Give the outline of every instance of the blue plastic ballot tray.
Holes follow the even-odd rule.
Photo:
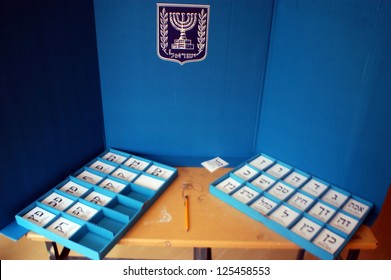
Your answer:
[[[20,225],[83,255],[91,259],[102,259],[170,184],[177,176],[177,169],[172,167],[114,149],[108,149],[54,187],[16,215],[16,221]]]
[[[290,165],[264,154],[258,154],[240,165],[210,184],[209,188],[210,193],[290,240],[321,259],[333,259],[337,257],[362,223],[374,205],[370,202]]]

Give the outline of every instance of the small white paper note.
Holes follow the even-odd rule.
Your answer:
[[[103,188],[114,192],[117,193],[121,192],[126,186],[126,185],[110,179],[105,179],[99,186]]]
[[[92,218],[92,217],[99,211],[95,209],[82,203],[78,202],[66,212],[74,216],[87,221],[88,220]]]
[[[288,201],[289,204],[303,211],[304,211],[311,205],[314,200],[315,199],[310,198],[310,197],[298,192],[296,192]]]
[[[328,222],[328,220],[332,217],[336,210],[320,202],[318,202],[309,210],[308,214],[322,221],[323,222]]]
[[[80,225],[62,217],[58,219],[50,225],[47,229],[50,231],[60,235],[61,236],[68,239],[69,238],[81,227]]]
[[[237,171],[233,173],[238,176],[244,180],[248,180],[254,176],[258,171],[252,168],[248,165],[244,165],[244,166],[237,170]]]
[[[349,235],[357,225],[359,221],[351,217],[340,212],[336,214],[330,222],[330,226],[331,225]]]
[[[141,160],[142,159],[134,158],[129,158],[124,164],[124,165],[137,170],[143,171],[149,164],[149,162]]]
[[[293,191],[294,193],[294,189],[285,184],[281,182],[278,182],[267,192],[281,200],[283,200],[289,196]]]
[[[165,179],[169,179],[174,172],[171,170],[164,168],[160,166],[154,165],[152,165],[146,172],[152,175],[164,178]]]
[[[284,205],[282,205],[274,211],[269,217],[273,220],[277,222],[286,227],[290,227],[288,226],[300,215],[297,212]]]
[[[369,209],[369,206],[356,200],[352,198],[346,202],[346,203],[343,208],[343,210],[359,218],[362,218]]]
[[[49,222],[55,217],[55,215],[39,207],[36,207],[34,208],[23,216],[23,217],[31,222],[36,224],[40,226],[44,226]]]
[[[332,189],[330,189],[323,195],[322,200],[323,200],[337,207],[340,207],[348,198],[348,196],[344,194],[339,192]]]
[[[275,180],[268,176],[264,174],[263,174],[259,176],[251,182],[254,186],[258,187],[263,190],[265,190],[269,188],[276,180]]]
[[[252,208],[264,215],[268,214],[273,208],[277,206],[277,203],[269,199],[264,196],[262,196],[253,203],[252,202],[251,208]]]
[[[125,156],[121,156],[121,155],[110,152],[106,153],[103,157],[104,159],[115,163],[122,164],[126,159],[126,157]]]
[[[112,198],[104,195],[98,192],[94,191],[90,193],[85,199],[86,200],[101,206],[104,206],[111,201]]]
[[[54,192],[41,201],[42,203],[54,208],[62,211],[72,204],[74,202],[70,199],[68,199],[68,198]]]
[[[162,180],[156,179],[152,177],[144,175],[142,175],[138,177],[134,183],[143,187],[151,189],[155,191],[159,189],[164,183],[164,181]]]
[[[295,187],[300,187],[308,178],[308,177],[295,171],[294,171],[285,178],[284,181],[289,184]]]
[[[308,240],[311,240],[317,233],[321,228],[322,227],[318,224],[305,217],[304,216],[301,220],[294,225],[291,230],[297,234]]]
[[[328,187],[324,184],[314,179],[312,179],[306,183],[302,188],[304,191],[316,197],[319,197]]]
[[[88,171],[84,171],[78,175],[77,178],[78,178],[92,184],[96,184],[104,178],[101,176],[99,176]]]
[[[316,245],[333,254],[338,250],[340,246],[344,243],[345,239],[331,231],[327,229],[323,229],[321,233],[317,236],[313,242]]]
[[[71,181],[70,181],[60,188],[61,191],[71,194],[75,196],[80,197],[89,190],[88,189],[88,188],[82,186]]]
[[[89,166],[89,167],[103,173],[108,174],[112,172],[115,168],[115,166],[110,165],[98,160]]]
[[[134,172],[129,171],[122,168],[117,168],[112,174],[112,176],[114,176],[123,180],[130,182],[135,178],[136,178],[138,174]]]
[[[261,170],[263,170],[270,166],[272,163],[273,165],[273,160],[270,159],[262,155],[258,157],[250,162],[250,164]]]
[[[230,177],[228,177],[228,178],[216,185],[216,188],[222,191],[227,194],[231,192],[240,186],[241,184],[232,178]]]
[[[201,165],[205,167],[209,172],[213,172],[218,169],[224,167],[228,165],[229,163],[225,161],[219,157],[217,157],[210,160],[202,162]]]
[[[246,204],[252,199],[258,195],[259,193],[250,188],[246,186],[245,186],[238,191],[236,192],[231,196],[238,200]]]
[[[276,163],[266,171],[269,174],[273,176],[278,179],[282,178],[285,175],[290,171],[290,169],[278,163]]]

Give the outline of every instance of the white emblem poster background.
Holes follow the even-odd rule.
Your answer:
[[[207,55],[208,33],[209,17],[210,5],[171,4],[157,3],[157,53],[160,59],[176,62],[182,65],[189,62],[195,62],[204,60]]]

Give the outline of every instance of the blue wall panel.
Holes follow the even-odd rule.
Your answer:
[[[360,195],[376,203],[378,212],[391,181],[391,116],[390,112],[391,104],[391,2],[367,0],[335,1],[318,0],[290,1],[276,1],[272,30],[267,73],[257,141],[258,150],[267,153]]]
[[[107,145],[137,153],[143,153],[150,157],[162,157],[166,163],[181,165],[199,165],[200,161],[216,156],[221,156],[234,164],[253,154],[257,128],[260,100],[265,68],[273,4],[272,0],[245,0],[182,1],[179,3],[210,4],[210,19],[208,55],[204,61],[181,65],[159,59],[156,50],[156,1],[144,0],[120,1],[109,1],[95,0],[96,27],[105,128]]]
[[[369,199],[377,204],[376,214],[382,204],[390,182],[391,131],[390,127],[391,87],[391,1],[352,0],[336,1],[239,0],[181,1],[181,3],[210,4],[210,18],[208,56],[204,61],[182,65],[158,59],[156,52],[156,0],[32,1],[0,1],[0,82],[0,145],[2,152],[0,167],[2,197],[0,207],[0,228],[12,220],[14,214],[69,173],[102,150],[105,145],[139,153],[173,165],[198,165],[203,160],[220,155],[234,165],[258,152],[264,152]]]
[[[104,136],[93,9],[92,1],[10,1],[0,1],[0,146],[1,150],[0,163],[1,194],[0,213],[0,228],[14,220],[14,215],[35,199],[61,181],[70,173],[104,149]]]

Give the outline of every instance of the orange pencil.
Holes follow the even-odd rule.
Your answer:
[[[185,201],[185,226],[187,233],[189,230],[189,204],[188,197],[187,195],[184,197]]]

